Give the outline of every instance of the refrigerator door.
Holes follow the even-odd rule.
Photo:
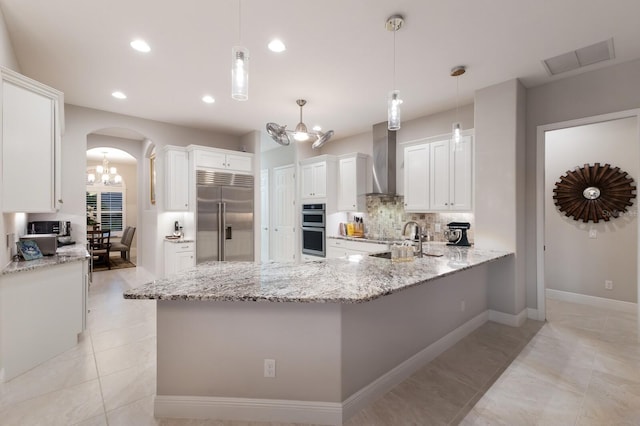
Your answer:
[[[196,252],[196,263],[214,260],[220,260],[219,256],[220,252],[219,247],[220,243],[219,234],[219,223],[222,219],[220,213],[221,201],[221,188],[214,186],[199,186],[197,188],[197,213]]]
[[[226,213],[223,221],[221,234],[224,239],[223,256],[222,260],[233,261],[254,261],[253,216],[253,188],[239,187],[222,187],[222,196],[223,208]]]

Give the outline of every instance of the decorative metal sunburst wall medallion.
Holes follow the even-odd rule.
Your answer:
[[[597,224],[600,219],[607,221],[617,217],[633,204],[631,200],[636,197],[636,189],[634,181],[629,175],[618,167],[613,167],[608,164],[601,166],[599,162],[592,165],[586,164],[582,167],[577,167],[572,171],[567,171],[565,176],[561,176],[553,191],[555,203],[566,216],[585,222],[592,221]]]

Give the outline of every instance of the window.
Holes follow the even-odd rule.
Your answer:
[[[111,229],[112,232],[121,232],[125,226],[125,213],[124,209],[125,201],[125,193],[123,189],[115,188],[93,188],[89,187],[86,193],[86,204],[88,213],[91,209],[96,212],[95,216],[102,229]]]

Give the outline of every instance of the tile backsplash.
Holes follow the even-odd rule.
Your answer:
[[[443,212],[439,213],[408,213],[404,211],[404,196],[380,194],[382,195],[366,195],[367,212],[361,215],[364,219],[366,237],[377,239],[384,239],[389,238],[400,239],[402,235],[402,227],[408,221],[416,221],[433,241],[445,241],[444,232],[447,228],[446,224],[450,222],[468,222],[472,225],[468,233],[469,241],[474,242],[474,213]],[[440,230],[436,232],[436,224],[440,224]],[[349,218],[351,220],[353,216],[351,214]]]

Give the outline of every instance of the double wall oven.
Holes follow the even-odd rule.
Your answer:
[[[302,253],[310,255],[325,257],[326,253],[326,240],[325,236],[326,216],[325,204],[302,204]]]

